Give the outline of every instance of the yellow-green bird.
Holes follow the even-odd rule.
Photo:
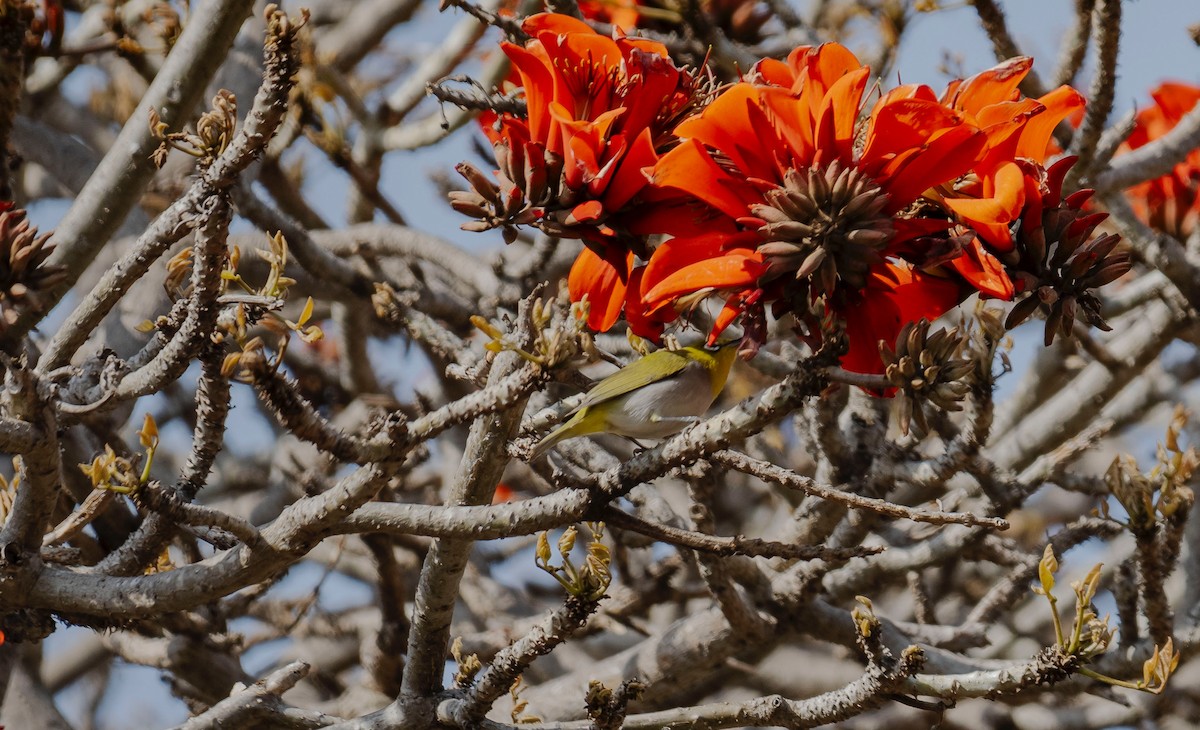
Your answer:
[[[694,422],[707,411],[724,387],[737,351],[737,339],[711,350],[700,347],[686,347],[675,350],[658,350],[635,361],[597,383],[585,396],[570,418],[539,441],[533,449],[531,460],[538,458],[559,441],[589,434],[606,433],[636,438],[660,438],[674,433]]]

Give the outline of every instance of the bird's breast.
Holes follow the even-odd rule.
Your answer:
[[[694,418],[704,415],[713,402],[708,373],[700,365],[690,364],[682,371],[671,377],[643,387],[633,392],[615,399],[607,418],[610,432],[635,438],[661,438],[679,431],[684,424],[680,419]]]

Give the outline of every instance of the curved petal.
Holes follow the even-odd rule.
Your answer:
[[[1033,58],[1021,56],[1009,59],[954,86],[952,98],[942,97],[955,108],[975,113],[990,105],[1015,100],[1018,94],[1017,87],[1029,72],[1033,63]],[[951,88],[946,93],[951,94]]]
[[[575,225],[583,223],[593,223],[599,220],[603,215],[604,211],[604,207],[600,201],[594,200],[587,200],[575,206],[571,211],[567,225]]]
[[[827,164],[835,158],[844,165],[849,165],[852,159],[855,136],[855,127],[859,113],[859,107],[870,73],[869,67],[845,72],[830,88],[823,100],[817,117],[816,134],[817,156],[815,160],[816,164]]]
[[[645,266],[633,268],[629,278],[625,306],[625,318],[634,334],[657,342],[661,337],[665,324],[679,317],[673,308],[663,307],[651,313],[645,299],[644,282]]]
[[[581,33],[591,35],[597,35],[595,30],[581,19],[562,14],[545,12],[535,14],[526,18],[522,24],[522,29],[531,36],[537,36],[543,33],[563,35],[570,33]]]
[[[897,153],[923,145],[935,134],[944,130],[965,126],[960,114],[938,103],[919,98],[903,98],[877,104],[873,110],[868,128],[866,144],[861,156],[862,163],[868,165]]]
[[[773,58],[766,58],[757,62],[752,70],[752,75],[755,74],[766,84],[790,89],[795,81],[795,75],[791,68],[785,63]]]
[[[635,49],[665,58],[669,58],[669,52],[666,46],[660,42],[640,37],[623,37],[616,40],[618,45],[623,51],[627,49]]]
[[[1046,108],[1044,112],[1033,117],[1024,125],[1015,155],[1028,158],[1040,163],[1045,161],[1053,130],[1061,121],[1086,105],[1084,97],[1072,87],[1063,85],[1038,99]]]
[[[638,235],[664,234],[681,237],[692,237],[714,232],[730,234],[738,232],[734,219],[698,200],[677,191],[647,186],[643,188],[641,200],[647,204],[634,207],[622,219],[622,223],[631,234]]]
[[[659,161],[654,149],[649,129],[643,129],[621,159],[605,190],[603,200],[605,209],[613,213],[619,210],[650,182],[643,170],[651,168]]]
[[[682,73],[669,58],[634,48],[627,53],[624,72],[627,79],[637,79],[636,86],[622,96],[621,100],[626,112],[620,121],[620,130],[629,137],[635,136],[654,122],[679,85]]]
[[[695,263],[718,257],[725,251],[737,249],[749,250],[761,239],[756,232],[742,232],[731,234],[716,232],[696,236],[672,238],[660,245],[652,254],[646,268],[644,286],[647,290],[651,289],[674,273]]]
[[[887,208],[893,212],[901,210],[916,199],[927,189],[955,179],[969,170],[986,144],[986,136],[974,127],[963,125],[947,130],[930,141],[919,154],[909,157],[899,170],[888,170],[889,181],[886,187],[891,197]]]
[[[645,295],[645,300],[650,309],[655,309],[681,296],[705,289],[741,289],[754,285],[763,271],[762,257],[750,249],[734,249],[718,257],[695,263],[676,270],[653,286]]]
[[[999,260],[984,249],[978,238],[974,238],[964,249],[963,255],[951,261],[951,266],[976,290],[988,297],[1011,301],[1014,295],[1014,283]]]
[[[709,152],[696,139],[686,140],[659,159],[654,168],[652,181],[655,186],[676,189],[691,195],[735,219],[746,215],[750,203],[759,202],[760,198],[744,179],[736,178],[716,164]]]
[[[504,41],[500,46],[519,74],[524,91],[528,112],[528,125],[531,139],[547,144],[547,148],[554,152],[561,152],[559,148],[550,148],[550,131],[551,119],[548,108],[553,99],[555,83],[551,70],[552,65],[541,43],[532,43],[526,48]]]
[[[751,119],[751,108],[759,105],[760,88],[748,83],[738,83],[725,90],[700,114],[687,119],[675,127],[674,134],[683,139],[693,140],[721,151],[743,172],[750,176],[764,178],[769,177],[774,167],[769,148],[757,143],[759,133]]]
[[[1024,174],[1019,166],[1012,162],[1005,162],[998,167],[992,177],[985,181],[985,191],[991,190],[991,197],[975,198],[944,198],[944,204],[962,220],[981,233],[988,242],[1002,250],[1011,250],[1012,238],[1007,226],[1020,216],[1026,200]]]
[[[931,102],[938,103],[938,99],[930,87],[923,84],[902,84],[885,92],[880,98],[877,104],[882,105],[893,103],[901,99],[917,99]]]
[[[798,81],[807,80],[807,85],[816,95],[815,99],[818,103],[840,79],[847,74],[865,68],[856,56],[844,46],[835,42],[827,42],[810,51],[806,56],[807,79],[798,79]]]
[[[622,252],[614,249],[608,256],[602,257],[593,250],[591,246],[586,246],[574,263],[568,276],[568,287],[571,300],[577,302],[586,297],[590,304],[587,325],[595,331],[606,331],[612,327],[619,317],[625,301],[627,283],[634,259],[632,252]]]
[[[814,62],[810,68],[810,75],[820,79],[827,87],[833,84],[845,74],[863,67],[859,59],[847,47],[835,42],[826,42],[816,48]]]
[[[984,108],[975,114],[974,123],[986,132],[993,141],[1007,135],[1007,131],[1001,132],[993,131],[993,127],[1000,125],[1023,125],[1029,118],[1044,111],[1046,106],[1037,100],[1027,98],[1016,101],[994,104]]]
[[[1177,121],[1200,102],[1200,87],[1176,82],[1165,82],[1151,92],[1151,96],[1157,105],[1167,117]]]
[[[728,299],[714,320],[714,324],[707,339],[706,344],[710,347],[715,346],[720,336],[746,309],[746,297],[736,296]]]
[[[796,167],[811,166],[815,149],[815,132],[812,120],[809,116],[806,103],[787,90],[774,88],[761,90],[759,100],[763,113],[768,119],[787,120],[786,123],[772,124],[770,137],[782,140],[788,147],[791,153],[791,160],[779,159],[782,155],[776,154],[777,164]]]
[[[1045,112],[1046,106],[1035,100],[1025,99],[1018,102],[1008,102],[991,106],[984,110],[975,121],[988,137],[988,148],[982,155],[975,169],[985,175],[998,165],[1016,158],[1024,130],[1031,121]]]

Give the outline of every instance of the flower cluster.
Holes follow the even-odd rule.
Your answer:
[[[498,166],[495,183],[468,164],[457,168],[472,185],[472,191],[452,194],[452,203],[459,211],[478,218],[468,229],[504,228],[511,239],[518,225],[533,225],[554,236],[582,239],[586,246],[570,273],[569,287],[575,301],[587,296],[591,304],[589,325],[598,330],[609,330],[622,312],[635,257],[648,257],[644,238],[636,232],[636,198],[649,182],[642,169],[655,166],[662,148],[674,141],[669,131],[701,102],[704,94],[702,81],[694,72],[675,66],[663,45],[643,39],[601,36],[581,21],[563,15],[539,14],[526,19],[522,28],[534,38],[522,47],[508,42],[501,45],[520,77],[527,115],[499,114],[491,136]]]
[[[815,346],[830,336],[829,320],[838,322],[847,347],[841,365],[857,373],[885,373],[878,343],[894,343],[908,325],[939,317],[973,294],[1010,301],[1025,294],[1009,321],[1015,324],[1040,308],[1047,317],[1046,338],[1070,335],[1077,319],[1105,328],[1094,289],[1126,273],[1131,263],[1113,235],[1092,237],[1104,215],[1085,213],[1086,190],[1063,197],[1060,188],[1070,157],[1045,167],[1056,125],[1085,105],[1079,93],[1065,85],[1037,99],[1022,98],[1017,87],[1031,68],[1030,58],[1013,59],[937,93],[926,85],[904,85],[877,96],[870,88],[872,71],[839,44],[797,48],[785,60],[763,59],[737,82],[710,94],[704,74],[675,66],[662,46],[639,39],[601,36],[581,21],[545,14],[526,19],[525,30],[534,38],[523,47],[504,45],[520,75],[528,114],[498,116],[492,135],[499,168],[493,177],[460,165],[473,190],[454,194],[454,206],[478,219],[463,227],[478,230],[526,225],[586,242],[568,280],[572,299],[590,301],[589,327],[606,331],[623,315],[634,333],[657,339],[666,324],[711,295],[724,304],[710,330],[710,342],[736,322],[743,330],[743,349],[751,353],[767,340],[769,318],[792,323],[796,334]]]

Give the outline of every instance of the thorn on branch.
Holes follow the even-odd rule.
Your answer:
[[[530,37],[522,28],[520,22],[485,9],[467,0],[441,0],[439,7],[439,12],[443,12],[450,7],[458,7],[484,24],[498,28],[505,33],[509,41],[519,44],[524,44]]]
[[[453,104],[463,109],[480,111],[489,110],[499,113],[506,113],[520,116],[527,113],[525,101],[511,95],[503,95],[490,92],[477,81],[467,76],[452,76],[427,85],[428,93],[442,102]],[[448,87],[446,82],[456,82],[466,84],[472,87],[471,91],[459,91]]]
[[[839,548],[816,545],[799,545],[739,536],[722,537],[646,521],[612,506],[606,506],[603,512],[604,520],[613,526],[648,536],[658,541],[697,551],[721,556],[744,555],[755,557],[773,557],[795,560],[824,560],[832,562],[842,562],[855,558],[867,557],[883,552],[884,547],[870,546]]]

